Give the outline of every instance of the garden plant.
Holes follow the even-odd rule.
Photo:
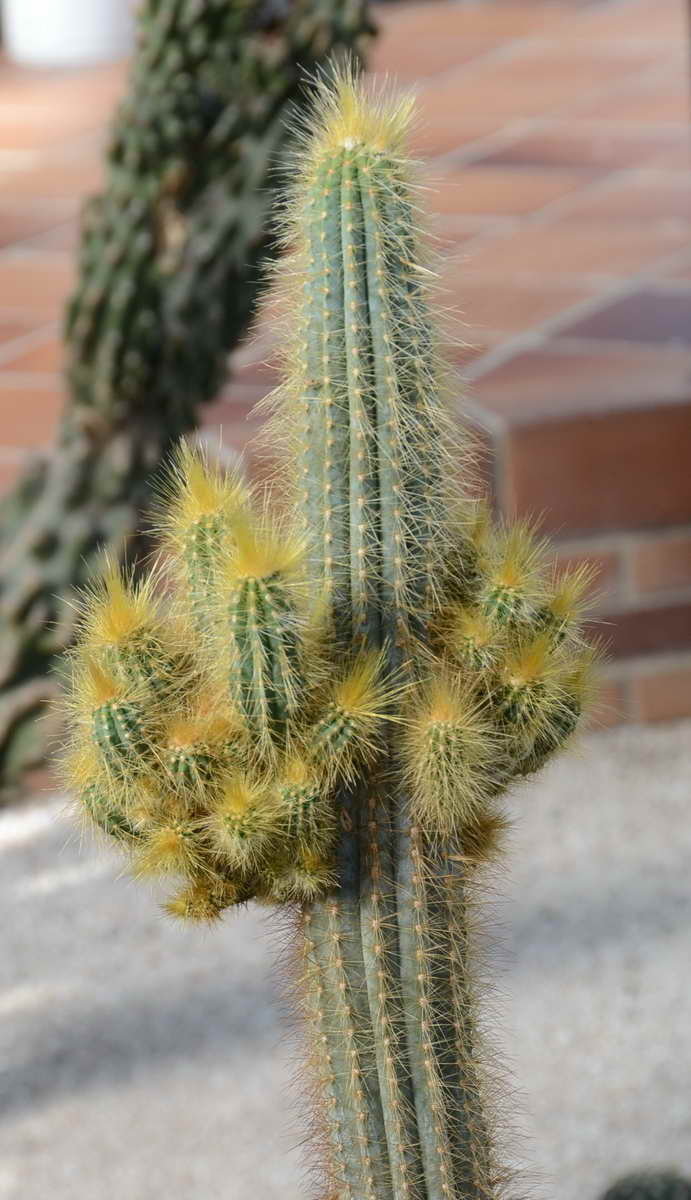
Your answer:
[[[419,194],[405,145],[412,105],[367,93],[347,70],[323,82],[299,151],[283,231],[286,254],[277,272],[287,314],[283,380],[271,399],[270,441],[286,450],[275,485],[259,493],[182,444],[160,503],[161,557],[146,581],[134,582],[112,564],[85,598],[77,647],[72,655],[67,776],[86,820],[113,837],[139,876],[171,878],[166,911],[184,920],[210,922],[251,899],[295,910],[301,959],[300,990],[311,1034],[316,1123],[323,1132],[325,1192],[329,1200],[478,1200],[502,1195],[507,1183],[478,1009],[471,923],[474,889],[486,863],[502,854],[505,789],[536,771],[572,737],[588,695],[593,654],[584,641],[578,616],[589,579],[581,569],[558,574],[529,524],[494,521],[468,488],[473,469],[453,419],[453,390],[439,357],[430,256],[419,230]]]
[[[611,1185],[603,1196],[601,1200],[691,1200],[691,1181],[670,1170],[664,1171],[651,1171],[637,1172],[626,1176]]]

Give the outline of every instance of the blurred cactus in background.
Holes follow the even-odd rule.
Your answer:
[[[340,49],[356,51],[369,28],[365,0],[144,0],[140,8],[138,45],[127,96],[117,114],[109,147],[105,190],[86,207],[81,241],[78,283],[66,317],[69,395],[55,448],[27,472],[4,505],[0,529],[0,784],[43,756],[48,727],[36,719],[54,686],[47,675],[57,655],[71,642],[74,628],[73,590],[89,578],[97,552],[104,543],[119,558],[127,538],[135,534],[150,494],[152,473],[175,441],[198,422],[200,404],[213,399],[225,376],[227,355],[249,323],[256,296],[261,264],[274,246],[270,213],[278,182],[277,168],[287,138],[286,109],[306,101],[305,75]],[[132,540],[127,551],[136,558],[138,545]]]
[[[304,990],[329,1151],[327,1191],[342,1200],[479,1200],[500,1195],[507,1176],[497,1158],[489,1075],[484,1066],[469,929],[470,896],[479,867],[499,852],[506,821],[500,798],[511,781],[534,772],[571,737],[585,704],[593,655],[583,642],[578,619],[588,576],[578,571],[556,576],[546,564],[546,549],[526,525],[494,527],[485,506],[467,495],[468,462],[447,413],[430,304],[430,270],[418,236],[413,171],[404,154],[410,106],[368,97],[347,73],[324,85],[300,153],[283,237],[290,252],[280,269],[288,320],[284,382],[275,394],[271,437],[286,444],[282,502],[254,493],[183,444],[169,480],[160,523],[166,588],[129,581],[113,566],[87,598],[72,666],[72,730],[66,772],[87,820],[109,834],[129,854],[135,874],[175,879],[167,910],[180,918],[207,921],[249,898],[298,905],[304,960]]]
[[[691,1182],[672,1171],[642,1171],[625,1177],[610,1186],[601,1200],[691,1200]]]

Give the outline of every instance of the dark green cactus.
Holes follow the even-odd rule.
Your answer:
[[[279,537],[272,531],[251,528],[236,516],[233,541],[227,553],[220,556],[219,569],[223,581],[227,620],[218,628],[228,648],[230,693],[249,726],[269,750],[274,743],[284,744],[290,718],[294,716],[304,685],[299,627],[300,619],[292,574],[303,553],[301,543]]]
[[[285,440],[295,495],[281,517],[183,448],[169,486],[164,530],[178,599],[170,599],[170,645],[178,639],[196,660],[187,744],[224,749],[206,769],[169,780],[161,765],[170,742],[171,688],[148,689],[145,744],[118,757],[126,766],[124,781],[109,770],[110,743],[93,739],[93,708],[113,699],[98,674],[104,653],[117,657],[151,620],[136,589],[116,587],[111,576],[91,594],[74,660],[74,734],[67,777],[101,828],[113,809],[137,832],[127,843],[116,821],[116,838],[133,856],[135,871],[179,878],[167,911],[186,919],[210,920],[247,899],[300,905],[306,1003],[330,1149],[328,1194],[343,1200],[495,1200],[507,1177],[498,1160],[475,999],[467,906],[478,867],[497,853],[505,823],[499,799],[510,782],[537,767],[570,738],[587,695],[591,658],[579,634],[580,577],[548,578],[543,548],[526,526],[498,530],[461,492],[463,458],[446,414],[443,379],[436,357],[426,261],[415,231],[416,196],[404,146],[409,109],[369,100],[348,74],[325,86],[299,161],[285,237],[293,256],[283,268],[290,324],[285,383],[276,394],[275,434]],[[95,661],[98,688],[84,687],[84,671]],[[94,814],[92,796],[108,797]]]
[[[95,825],[117,841],[135,839],[139,836],[135,826],[128,819],[122,809],[112,802],[111,798],[95,785],[90,785],[81,792],[80,799],[86,812]]]
[[[671,1171],[644,1171],[626,1176],[609,1187],[601,1200],[691,1200],[691,1181]]]
[[[136,706],[125,701],[107,701],[93,711],[93,737],[109,767],[118,770],[129,758],[145,751],[147,746],[142,717]]]
[[[139,7],[139,34],[128,94],[117,113],[108,152],[105,189],[85,209],[79,258],[79,280],[66,319],[69,395],[55,448],[32,467],[3,505],[0,531],[0,784],[43,755],[49,725],[37,719],[54,687],[48,671],[74,634],[73,591],[89,578],[99,546],[106,544],[118,558],[128,537],[131,556],[140,548],[133,538],[150,497],[152,476],[172,445],[198,422],[200,405],[213,399],[227,372],[227,355],[250,322],[264,259],[276,245],[270,214],[278,182],[277,166],[287,142],[286,111],[306,103],[305,78],[333,52],[358,49],[369,26],[363,0],[145,0]]]

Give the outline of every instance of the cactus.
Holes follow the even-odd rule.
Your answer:
[[[270,212],[278,182],[277,166],[288,140],[285,112],[305,103],[304,79],[335,50],[357,50],[369,28],[365,0],[145,0],[139,7],[139,38],[128,93],[116,116],[107,159],[105,191],[86,206],[81,237],[78,283],[66,316],[69,394],[55,448],[32,466],[3,506],[0,537],[0,783],[14,780],[25,766],[42,758],[48,726],[35,719],[54,687],[48,672],[74,634],[73,591],[90,577],[98,547],[105,542],[118,557],[127,538],[132,558],[141,549],[134,537],[151,494],[152,475],[180,436],[197,424],[200,405],[213,399],[226,374],[228,353],[246,328],[256,299],[261,264],[275,246]]]
[[[506,1174],[499,1161],[475,998],[468,907],[478,869],[499,852],[506,822],[500,799],[511,780],[531,773],[570,738],[587,698],[593,653],[581,638],[579,614],[587,582],[582,573],[549,574],[545,548],[527,525],[493,527],[485,508],[463,493],[465,457],[446,412],[444,375],[437,356],[426,253],[416,230],[416,192],[404,146],[411,106],[370,97],[347,71],[325,81],[298,158],[284,234],[291,256],[280,268],[291,327],[270,437],[285,439],[286,467],[273,503],[210,469],[198,452],[182,447],[167,487],[161,531],[172,581],[165,636],[150,592],[111,576],[89,593],[72,664],[74,717],[66,772],[87,820],[114,835],[138,872],[178,878],[166,909],[178,918],[207,921],[250,899],[298,906],[305,994],[329,1151],[328,1193],[344,1200],[486,1200],[501,1193]],[[169,721],[181,695],[207,722],[194,746],[196,769],[165,774]],[[171,679],[148,689],[132,647],[154,631]],[[174,664],[184,646],[193,660],[185,669]]]
[[[603,1196],[601,1200],[691,1200],[691,1182],[672,1171],[647,1171],[629,1175],[612,1184]]]

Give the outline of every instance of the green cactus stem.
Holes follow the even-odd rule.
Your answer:
[[[434,361],[424,354],[434,340],[419,281],[422,269],[410,240],[415,216],[393,129],[381,148],[363,135],[363,114],[334,113],[337,133],[327,125],[306,166],[299,212],[304,234],[303,378],[291,380],[293,395],[306,395],[300,452],[306,484],[303,500],[313,541],[313,572],[327,584],[337,637],[378,650],[388,647],[391,670],[412,666],[410,655],[432,603],[431,550],[425,535],[442,505],[442,410]],[[392,745],[378,773],[389,781],[341,789],[336,799],[342,826],[335,857],[339,886],[304,912],[308,989],[318,997],[318,1037],[324,1040],[323,1084],[331,1103],[336,1187],[347,1200],[423,1199],[490,1194],[493,1184],[484,1122],[467,1117],[480,1090],[473,1051],[463,1034],[468,1022],[449,977],[449,862],[411,821],[409,800],[400,782],[399,756]]]
[[[603,1195],[602,1200],[691,1200],[691,1181],[672,1171],[642,1171],[627,1176],[612,1184]]]
[[[498,530],[463,492],[464,458],[446,412],[444,378],[437,359],[429,266],[416,229],[417,194],[404,146],[410,107],[371,99],[347,72],[324,84],[298,160],[285,234],[291,254],[282,269],[289,315],[285,383],[277,390],[273,432],[286,443],[292,503],[281,475],[281,508],[211,471],[201,454],[183,448],[166,490],[164,532],[173,585],[165,622],[191,654],[200,733],[183,744],[222,747],[188,787],[172,788],[165,767],[178,700],[169,689],[145,691],[142,754],[120,756],[122,777],[102,771],[105,811],[118,806],[141,836],[130,844],[116,836],[138,873],[174,876],[177,889],[165,908],[180,919],[210,921],[247,899],[298,906],[304,961],[304,996],[330,1154],[325,1193],[341,1200],[496,1200],[505,1190],[479,1022],[469,914],[477,872],[500,852],[505,821],[500,797],[511,781],[537,768],[566,743],[587,700],[593,653],[584,646],[579,624],[583,587],[545,572],[545,548],[526,525]],[[111,629],[123,603],[112,587],[92,589],[75,658],[70,785],[83,794],[104,743],[83,715],[94,707],[83,685],[84,662],[105,652],[89,630]],[[187,552],[204,519],[203,564]]]
[[[123,760],[129,760],[146,750],[146,742],[143,729],[142,715],[132,703],[108,701],[95,710],[93,716],[93,737],[103,756],[105,762],[113,769],[117,770],[121,767]]]
[[[129,842],[142,836],[132,822],[128,819],[123,810],[113,803],[97,784],[92,784],[83,790],[79,798],[84,810],[98,828],[115,839]]]
[[[290,714],[295,708],[301,680],[300,649],[291,604],[279,578],[275,575],[268,579],[252,578],[244,580],[230,600],[230,620],[228,636],[231,647],[230,691],[252,728],[261,732],[266,744],[271,745],[276,737],[280,738]]]

